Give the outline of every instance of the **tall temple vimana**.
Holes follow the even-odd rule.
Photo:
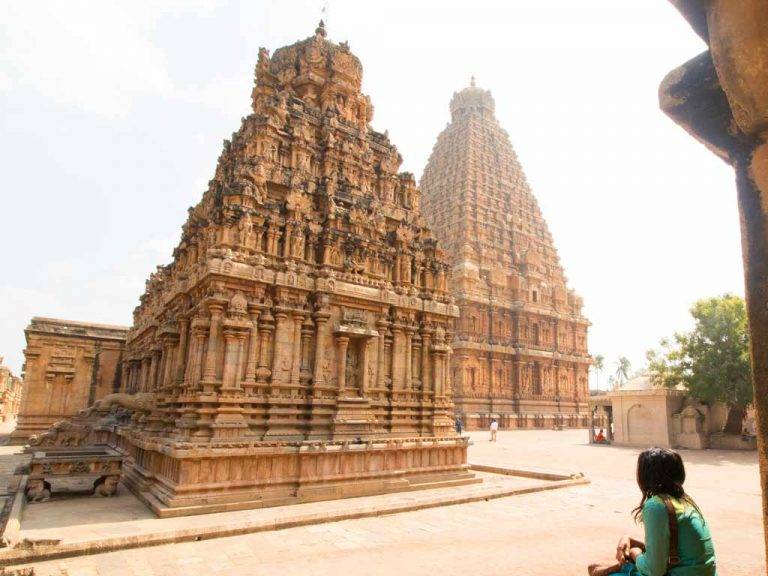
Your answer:
[[[160,516],[179,515],[477,482],[467,465],[467,440],[454,433],[450,373],[454,321],[459,313],[448,290],[449,265],[421,216],[414,175],[398,171],[403,159],[386,135],[370,128],[373,108],[369,97],[361,93],[362,65],[345,44],[331,43],[322,24],[312,37],[270,53],[261,48],[256,68],[251,113],[224,146],[214,176],[199,203],[191,208],[172,262],[150,275],[126,339],[119,392],[105,396],[65,424],[30,440],[36,446],[56,446],[64,436],[68,441],[106,443],[127,454],[124,482]]]
[[[387,136],[370,128],[374,106],[361,91],[362,65],[346,45],[329,42],[322,21],[313,36],[272,53],[260,48],[250,113],[225,145],[207,190],[189,213],[171,263],[157,268],[148,280],[129,329],[36,317],[28,329],[26,388],[17,441],[28,440],[37,450],[103,445],[124,457],[123,482],[158,515],[173,516],[479,482],[467,465],[468,440],[454,432],[455,412],[471,425],[485,425],[492,416],[506,426],[584,425],[589,361],[581,300],[568,290],[552,241],[506,135],[495,119],[491,94],[473,86],[453,95],[451,123],[439,137],[422,180],[423,203],[412,173],[398,172],[403,159]],[[41,475],[28,489],[32,497],[45,498],[46,486]],[[113,493],[117,476],[101,491]]]
[[[486,426],[490,417],[497,418],[501,427],[577,426],[586,424],[590,357],[587,351],[587,320],[582,314],[582,300],[568,286],[551,236],[508,137],[494,116],[495,104],[490,92],[476,87],[473,78],[471,86],[455,93],[450,103],[451,121],[438,138],[420,182],[423,212],[452,265],[451,290],[460,308],[453,348],[452,376],[456,411],[469,427]]]

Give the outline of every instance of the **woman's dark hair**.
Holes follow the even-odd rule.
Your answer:
[[[678,453],[669,449],[654,447],[640,453],[637,464],[637,482],[642,494],[641,502],[633,511],[635,520],[641,519],[642,509],[647,500],[657,495],[668,495],[674,498],[686,501],[699,511],[698,507],[692,499],[684,492],[683,485],[686,477],[684,465],[682,459]]]

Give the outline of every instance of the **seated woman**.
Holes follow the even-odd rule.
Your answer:
[[[626,536],[621,538],[617,547],[615,563],[602,565],[594,564],[588,567],[589,576],[608,576],[614,574],[637,576],[716,576],[716,568],[714,548],[708,527],[696,503],[684,491],[685,472],[683,462],[679,454],[671,450],[660,448],[650,448],[639,455],[637,466],[637,480],[642,496],[639,506],[634,511],[635,520],[640,519],[644,525],[645,543]]]
[[[603,429],[600,429],[594,440],[597,443],[605,443],[606,441],[606,437],[605,437]]]

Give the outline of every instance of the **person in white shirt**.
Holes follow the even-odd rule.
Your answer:
[[[498,423],[496,419],[492,419],[490,426],[490,441],[492,442],[496,442],[497,440]]]

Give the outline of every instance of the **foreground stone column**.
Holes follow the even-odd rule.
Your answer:
[[[745,277],[745,291],[750,333],[750,343],[757,428],[758,452],[763,500],[763,518],[766,556],[768,557],[768,235],[768,164],[768,61],[765,48],[768,44],[768,0],[757,0],[692,2],[681,0],[671,0],[711,49],[669,73],[659,89],[661,108],[688,132],[733,166],[736,172]]]
[[[217,374],[217,370],[218,344],[221,320],[222,320],[223,308],[219,305],[210,305],[210,312],[211,314],[208,343],[208,347],[203,374],[203,379],[206,384],[211,384],[216,380]]]

